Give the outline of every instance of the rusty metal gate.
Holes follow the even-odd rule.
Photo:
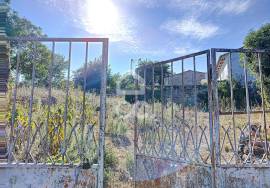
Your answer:
[[[217,169],[226,166],[251,167],[269,164],[269,151],[267,119],[269,104],[269,88],[267,77],[265,73],[269,68],[269,51],[265,50],[235,49],[211,49],[156,63],[141,65],[136,69],[136,89],[144,88],[145,93],[134,96],[136,102],[134,136],[136,181],[141,182],[162,177],[175,172],[170,161],[178,163],[209,167],[211,172],[210,186],[217,187]],[[160,160],[168,161],[166,171],[158,161]],[[146,163],[147,159],[151,159],[152,163]]]
[[[6,153],[2,153],[2,157],[8,165],[27,164],[41,165],[80,166],[87,169],[91,168],[93,163],[98,163],[98,170],[97,181],[98,187],[103,187],[104,169],[104,147],[105,139],[104,135],[106,122],[105,123],[106,103],[106,83],[108,59],[108,38],[50,38],[20,37],[18,38],[3,38],[1,43],[7,43],[9,51],[9,61],[10,66],[14,66],[13,70],[10,74],[10,108],[7,115],[8,119],[5,123],[7,127],[0,127],[5,129],[6,134],[1,136],[7,139],[0,142],[5,142],[7,147]],[[100,61],[102,69],[101,76],[101,83],[99,97],[90,94],[86,89],[86,70],[89,63],[89,44],[100,43],[102,47],[101,57]],[[72,82],[71,73],[71,65],[79,62],[72,62],[73,47],[74,43],[84,45],[84,76],[82,88],[77,88],[71,87]],[[62,60],[66,63],[65,82],[62,86],[55,86],[54,83],[56,78],[55,74],[59,65],[59,57],[56,52],[56,44],[63,44],[67,45],[67,60]],[[45,79],[45,86],[40,86],[38,80],[41,79],[37,69],[47,60],[50,62],[49,65],[47,79]],[[29,76],[31,79],[31,83],[22,83],[24,73],[21,72],[27,68],[32,71]],[[41,48],[45,49],[51,59],[44,60],[44,54],[41,54]],[[96,109],[88,109],[89,104],[93,105]],[[95,119],[94,123],[91,119]]]

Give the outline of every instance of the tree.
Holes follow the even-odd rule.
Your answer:
[[[146,79],[146,85],[150,86],[152,83],[152,72],[153,74],[152,66],[148,66],[146,65],[150,65],[156,63],[156,62],[149,60],[141,60],[143,61],[139,61],[138,65],[138,69],[137,67],[136,71],[140,77],[144,78],[144,68],[145,70],[146,76],[145,81]],[[154,66],[154,75],[155,83],[159,83],[157,84],[161,85],[161,71],[162,73],[161,65],[159,66]],[[163,71],[163,78],[167,77],[171,74],[169,69],[169,65],[168,64],[164,64],[162,65]],[[147,67],[145,69],[144,66],[146,66]]]
[[[244,43],[244,47],[246,48],[261,49],[266,49],[270,50],[270,23],[264,25],[259,29],[255,31],[254,30],[249,33],[245,38]],[[270,58],[270,53],[263,53],[261,56],[262,73],[263,79],[264,89],[266,100],[267,105],[269,106],[270,104]],[[256,54],[252,53],[248,53],[247,56],[248,67],[259,79],[259,68],[257,59]]]
[[[47,86],[49,81],[49,71],[51,63],[51,56],[52,52],[47,46],[39,42],[27,42],[21,43],[12,41],[10,45],[11,45],[11,70],[14,70],[16,67],[16,54],[20,49],[20,58],[21,62],[20,67],[21,72],[26,82],[30,82],[32,78],[32,71],[33,63],[35,63],[35,82],[40,86]],[[6,30],[7,36],[12,37],[21,37],[25,36],[36,37],[46,37],[41,28],[33,24],[28,20],[19,16],[18,13],[9,8],[7,15],[7,19]],[[54,54],[54,65],[52,68],[52,82],[53,86],[60,86],[61,81],[64,79],[64,71],[67,67],[67,63],[64,59],[64,57],[58,54]]]
[[[153,102],[152,99],[152,85],[153,83],[155,87],[154,90],[155,90],[154,95],[154,100],[157,101],[161,101],[161,71],[161,66],[163,67],[163,79],[171,74],[170,73],[169,67],[167,64],[161,65],[151,66],[151,64],[157,63],[150,60],[141,60],[138,62],[138,66],[135,70],[136,74],[142,79],[138,80],[138,88],[136,88],[135,82],[136,84],[136,78],[132,77],[135,75],[124,75],[121,80],[121,88],[124,89],[129,90],[136,89],[141,89],[141,87],[143,87],[144,83],[140,83],[145,81],[145,94],[143,95],[138,95],[138,100],[140,101],[144,100],[144,95],[147,102]],[[134,94],[130,95],[126,95],[124,99],[130,103],[134,103],[135,102],[135,98]],[[163,90],[166,90],[166,87],[164,85]],[[153,75],[154,77],[154,84],[153,81]],[[156,87],[157,85],[160,87]],[[144,76],[145,73],[145,78]]]
[[[56,54],[54,55],[54,59],[53,64],[52,63],[51,56],[51,51],[44,45],[40,43],[34,43],[36,52],[33,52],[32,46],[31,48],[32,43],[29,43],[22,51],[20,55],[21,59],[21,72],[24,77],[25,80],[29,82],[32,78],[33,62],[35,65],[35,82],[36,82],[38,86],[43,86],[47,87],[49,84],[49,78],[51,63],[52,65],[53,65],[51,71],[52,79],[52,85],[55,87],[61,87],[61,83],[64,78],[64,71],[67,67],[67,61],[65,61],[63,56]]]
[[[79,87],[84,88],[84,78],[86,78],[86,91],[95,91],[98,93],[100,92],[101,84],[101,75],[103,70],[101,58],[97,58],[99,59],[96,59],[92,62],[87,63],[87,67],[83,66],[74,72],[74,81],[75,87],[81,86]],[[107,71],[107,92],[110,93],[115,93],[116,88],[118,79],[120,79],[120,75],[118,74],[112,74],[111,71],[110,66]]]

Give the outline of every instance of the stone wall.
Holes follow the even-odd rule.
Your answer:
[[[212,186],[211,166],[205,165],[193,165],[185,163],[177,163],[172,161],[153,158],[150,158],[137,156],[137,161],[136,182],[137,188],[162,188],[166,187],[175,188],[192,188],[194,187],[207,188]],[[249,167],[247,166],[243,167],[223,166],[218,168],[217,169],[216,176],[217,188],[261,188],[270,187],[270,166],[265,166]]]
[[[73,187],[80,188],[94,188],[96,183],[96,173],[94,169],[87,169],[89,170],[74,167],[62,166],[56,166],[34,165],[31,164],[27,165],[16,165],[0,164],[0,188],[60,188],[75,188]]]

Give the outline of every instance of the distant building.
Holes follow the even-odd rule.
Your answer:
[[[182,76],[184,82],[183,82],[185,86],[190,86],[194,85],[194,71],[190,70],[189,70],[182,73],[174,74],[172,78],[170,77],[168,77],[164,78],[164,85],[167,86],[172,86],[170,85],[177,86],[181,86],[182,84]],[[203,72],[196,71],[196,85],[203,85],[201,84],[206,83],[207,77],[207,73]]]
[[[238,53],[231,53],[231,58],[232,74],[232,78],[239,81],[244,82],[245,75],[244,72],[243,63],[240,58],[240,54]],[[217,65],[218,80],[221,81],[225,80],[229,80],[230,78],[229,58],[230,57],[229,53],[228,53],[221,55],[218,60]],[[248,72],[248,81],[254,81],[255,79],[255,77]]]
[[[203,85],[207,83],[207,73],[205,72],[201,72],[197,71],[195,72],[191,70],[188,70],[182,73],[174,74],[172,78],[168,77],[164,78],[164,91],[165,101],[171,100],[170,99],[172,95],[174,103],[179,103],[183,102],[187,106],[194,105],[194,96],[193,94],[195,90],[194,83],[194,72],[196,75],[196,80],[195,84],[198,90],[197,91],[198,93],[201,92],[206,89],[207,91],[207,88]],[[173,86],[173,93],[171,93],[170,85],[171,86]],[[182,76],[183,78],[183,85],[184,89],[183,91],[182,84]],[[184,102],[182,98],[183,96],[184,93]]]

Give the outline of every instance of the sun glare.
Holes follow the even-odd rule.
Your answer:
[[[85,19],[86,23],[85,23],[91,31],[92,33],[102,35],[110,35],[114,34],[118,31],[117,27],[120,23],[119,14],[117,8],[113,3],[111,0],[87,0],[86,2],[85,9],[86,13],[85,14]]]

